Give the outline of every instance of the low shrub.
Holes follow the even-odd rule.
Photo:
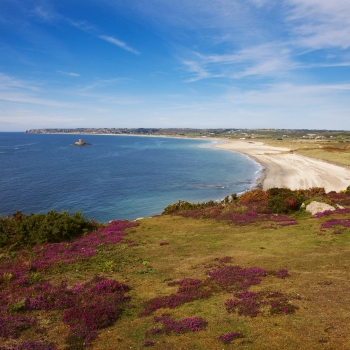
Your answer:
[[[22,331],[31,327],[34,323],[35,322],[33,318],[29,317],[25,317],[21,315],[17,315],[1,316],[0,314],[0,337],[3,338],[15,338],[19,337]]]
[[[259,202],[263,201],[264,202],[268,200],[268,193],[264,191],[259,189],[255,189],[255,190],[248,191],[244,193],[239,197],[238,202],[239,204],[246,203]]]
[[[223,334],[218,338],[219,340],[226,344],[230,344],[234,339],[242,338],[244,337],[242,333],[234,331],[229,333]]]
[[[0,244],[2,247],[12,245],[14,245],[18,248],[25,246],[33,246],[38,244],[60,242],[70,240],[99,228],[99,224],[95,221],[84,218],[81,211],[77,211],[71,215],[68,211],[62,211],[59,213],[56,211],[50,211],[45,214],[42,213],[26,215],[19,211],[5,218],[0,218]]]
[[[170,318],[166,313],[161,316],[154,316],[154,323],[159,323],[163,324],[161,328],[156,328],[149,330],[145,332],[145,339],[150,335],[164,334],[168,335],[172,333],[181,334],[191,332],[197,332],[203,330],[205,330],[207,325],[207,321],[200,317],[185,318],[179,321],[176,321]]]
[[[218,260],[222,265],[215,269],[205,272],[209,276],[204,280],[186,278],[182,280],[169,282],[167,286],[178,286],[177,292],[168,296],[152,298],[144,304],[144,308],[139,317],[147,316],[159,309],[164,308],[174,308],[180,305],[194,301],[208,298],[215,293],[224,291],[229,292],[246,292],[250,287],[261,283],[262,279],[268,275],[274,276],[278,278],[284,278],[289,277],[288,271],[284,269],[277,271],[269,271],[256,267],[243,268],[239,266],[225,266],[224,264],[230,260],[228,256]]]
[[[67,343],[74,349],[81,347],[82,344],[88,345],[91,341],[97,337],[97,331],[107,327],[115,322],[119,317],[124,307],[126,307],[130,298],[125,295],[130,289],[130,287],[117,281],[104,278],[96,275],[91,281],[81,285],[75,285],[70,290],[64,282],[55,287],[48,282],[42,282],[35,286],[31,296],[26,298],[24,307],[28,310],[63,310],[64,315],[62,321],[70,326],[70,333],[67,339]],[[24,319],[20,326],[24,321],[28,323],[27,319]]]
[[[237,299],[230,299],[225,302],[225,306],[228,313],[232,313],[237,312],[238,315],[248,317],[256,317],[264,309],[269,308],[269,312],[271,315],[286,314],[291,314],[295,312],[298,308],[296,305],[290,304],[288,298],[280,292],[251,292],[246,291],[242,292],[233,294]]]
[[[289,189],[283,188],[272,188],[267,190],[268,196],[268,208],[271,212],[279,214],[282,213],[288,213],[299,210],[300,207],[304,200],[304,195],[301,193],[297,193]]]
[[[305,200],[314,197],[321,197],[325,195],[326,194],[325,189],[326,188],[320,187],[314,187],[307,189],[303,189],[292,191],[298,196],[303,196]]]
[[[179,201],[175,203],[168,206],[164,209],[162,214],[172,214],[177,213],[182,211],[198,209],[202,209],[207,207],[216,206],[218,203],[215,202],[211,200],[211,201],[200,203],[192,203],[185,201],[183,201],[179,200]]]

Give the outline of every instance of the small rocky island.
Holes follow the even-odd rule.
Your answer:
[[[78,139],[80,140],[76,142],[72,145],[77,146],[83,146],[92,145],[92,144],[85,142],[81,139]]]

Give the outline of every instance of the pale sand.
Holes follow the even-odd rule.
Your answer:
[[[262,189],[266,190],[274,187],[296,189],[307,189],[313,187],[324,187],[327,192],[345,190],[350,184],[350,168],[343,167],[335,165],[319,160],[291,153],[290,149],[269,146],[261,142],[257,142],[242,140],[229,140],[225,143],[216,145],[215,147],[238,152],[248,155],[263,166],[263,170],[262,177],[258,180]]]

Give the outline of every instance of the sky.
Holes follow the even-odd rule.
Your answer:
[[[254,128],[350,130],[350,0],[344,0],[95,0],[0,0],[0,131],[22,131],[39,128],[77,128],[81,127],[140,128]]]

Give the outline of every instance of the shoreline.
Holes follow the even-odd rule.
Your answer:
[[[156,137],[163,138],[192,139],[213,142],[212,147],[244,154],[254,161],[261,165],[261,169],[257,178],[255,188],[266,190],[274,187],[285,188],[289,188],[293,190],[302,189],[308,189],[312,187],[324,187],[327,192],[334,191],[338,192],[347,188],[350,184],[350,167],[343,166],[335,164],[318,159],[296,154],[289,148],[271,146],[267,145],[260,141],[236,140],[232,140],[217,138],[192,137],[180,136],[156,135],[116,134],[83,134],[81,135],[112,136]],[[66,135],[76,135],[78,134],[62,133]]]
[[[344,167],[316,159],[296,154],[290,149],[286,148],[269,146],[261,142],[237,140],[223,140],[226,142],[222,144],[212,145],[216,148],[228,150],[245,154],[262,166],[261,174],[258,176],[256,188],[266,190],[273,187],[288,188],[293,190],[302,189],[308,189],[312,187],[324,187],[327,192],[345,190],[350,184],[350,168]]]

